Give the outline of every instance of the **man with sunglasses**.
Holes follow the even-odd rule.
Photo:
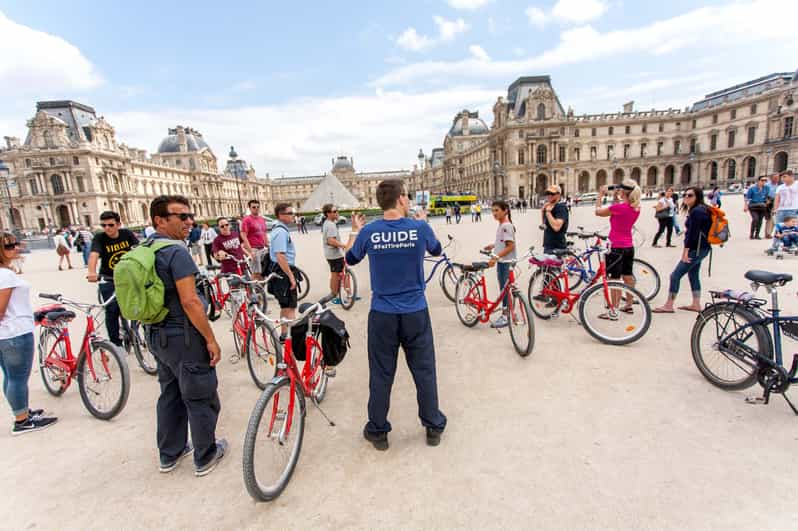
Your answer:
[[[105,281],[98,286],[103,301],[107,300],[116,293],[113,281],[113,271],[120,258],[140,242],[133,232],[127,229],[121,228],[121,220],[119,214],[113,211],[106,211],[100,214],[100,222],[103,232],[95,236],[91,243],[91,250],[88,263],[88,273],[86,277],[89,282],[96,282],[101,279]],[[120,320],[121,314],[117,301],[113,300],[105,308],[105,323],[110,341],[121,348],[123,343],[120,337]],[[97,273],[97,261],[101,262],[99,273]]]
[[[180,244],[164,246],[155,252],[155,270],[164,285],[164,307],[169,311],[162,321],[148,328],[148,344],[158,362],[158,378],[161,392],[157,405],[157,442],[160,458],[160,473],[172,472],[184,457],[193,454],[196,476],[204,476],[211,472],[225,455],[228,445],[226,439],[216,439],[216,429],[220,407],[218,392],[218,381],[215,368],[221,357],[220,347],[208,320],[203,299],[196,286],[195,279],[198,269],[187,248]],[[151,240],[185,240],[194,222],[189,201],[184,196],[158,196],[151,202],[150,215],[156,231]]]
[[[542,209],[542,219],[544,227],[543,245],[545,253],[550,253],[556,249],[565,249],[567,246],[566,233],[568,229],[569,219],[569,214],[567,206],[561,202],[561,190],[558,185],[553,184],[548,187],[544,193],[547,199],[546,203]]]
[[[240,225],[241,237],[244,247],[252,257],[252,270],[255,278],[262,279],[264,275],[269,273],[264,268],[263,262],[268,252],[268,231],[266,221],[264,217],[260,215],[260,204],[258,200],[249,200],[248,205],[250,210],[250,214],[244,217]]]
[[[272,228],[269,255],[274,272],[280,273],[280,277],[271,281],[268,289],[276,298],[280,307],[280,318],[295,319],[298,295],[297,290],[297,278],[298,271],[295,266],[296,249],[289,233],[288,224],[294,221],[295,212],[289,203],[277,203],[274,211],[277,221]],[[281,327],[281,341],[287,337],[287,327]]]
[[[240,235],[236,232],[232,231],[230,222],[226,217],[221,217],[217,219],[219,234],[213,241],[211,250],[213,255],[221,264],[220,273],[237,273],[237,264],[235,260],[242,261],[247,250],[243,248]]]
[[[332,294],[338,294],[340,286],[340,274],[344,268],[344,252],[350,248],[355,238],[350,234],[348,243],[341,242],[338,227],[338,221],[339,217],[338,210],[333,204],[325,204],[322,209],[325,219],[322,227],[323,247],[324,255],[328,263],[330,270],[330,288]],[[332,302],[334,304],[341,304],[340,298],[336,297]]]

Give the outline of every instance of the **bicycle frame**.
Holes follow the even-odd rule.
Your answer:
[[[561,306],[563,301],[567,301],[567,306],[561,309],[562,313],[570,313],[581,296],[582,291],[578,292],[572,292],[569,285],[567,269],[567,265],[563,264],[560,269],[560,272],[545,286],[541,292],[542,295],[556,297],[558,306]],[[599,268],[586,287],[586,289],[595,284],[600,277],[602,279],[604,295],[606,301],[611,301],[607,281],[605,260],[601,259],[599,263]],[[564,290],[553,289],[552,286],[558,279],[562,281],[564,286]],[[592,252],[598,252],[596,249]]]
[[[86,316],[86,326],[82,340],[78,358],[74,356],[68,327],[65,322],[63,327],[47,327],[49,328],[59,330],[59,335],[45,359],[45,365],[51,365],[61,369],[66,372],[67,379],[64,386],[68,388],[76,371],[80,355],[86,355],[90,373],[93,379],[97,380],[92,357],[89,355],[90,351],[90,341],[96,337],[95,319],[89,312]],[[56,354],[56,349],[62,341],[65,345],[66,357],[62,358]],[[107,374],[111,375],[104,356],[102,361]]]
[[[434,263],[433,269],[425,280],[425,284],[428,284],[435,275],[438,269],[444,262],[447,266],[452,264],[445,252],[439,257],[425,257],[423,261],[430,263]]]
[[[489,322],[490,316],[501,304],[503,300],[515,287],[516,278],[514,268],[510,267],[508,281],[502,289],[498,297],[495,301],[489,301],[487,294],[487,289],[485,276],[481,271],[478,275],[477,285],[472,288],[463,300],[464,303],[472,305],[479,310],[478,318],[480,322],[485,323]],[[472,297],[472,293],[476,290],[476,297]],[[472,278],[477,275],[472,274]]]

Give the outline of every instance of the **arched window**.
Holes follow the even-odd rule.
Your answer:
[[[518,152],[518,164],[521,165],[525,164],[525,158],[524,149],[519,149]]]
[[[746,174],[747,178],[754,178],[756,175],[756,159],[753,157],[749,157],[747,163],[747,172]]]
[[[546,164],[547,158],[547,149],[545,145],[539,145],[537,148],[537,163],[540,164]]]
[[[540,120],[544,120],[545,118],[546,109],[544,103],[540,103],[537,107],[537,119]]]
[[[727,179],[730,180],[734,180],[736,177],[736,162],[734,159],[730,159],[728,163],[728,168]]]
[[[59,195],[64,193],[64,186],[63,181],[60,175],[55,174],[51,176],[51,183],[53,190],[53,194]]]
[[[115,174],[112,177],[112,188],[114,192],[120,192],[120,183],[118,178]]]

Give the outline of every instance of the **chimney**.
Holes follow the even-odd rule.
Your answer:
[[[188,151],[187,147],[187,143],[184,126],[177,125],[176,131],[178,139],[179,149],[180,152],[186,152]]]
[[[463,116],[462,120],[463,128],[463,135],[468,135],[469,133],[469,112],[466,110],[464,110],[462,116]]]
[[[624,104],[623,105],[623,112],[626,113],[630,113],[634,112],[634,101],[630,101]]]

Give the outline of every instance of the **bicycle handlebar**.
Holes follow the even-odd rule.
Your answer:
[[[337,296],[334,294],[328,294],[315,303],[310,306],[297,317],[293,319],[281,318],[279,320],[279,324],[291,328],[301,323],[312,315],[318,314],[330,310],[324,306]]]

